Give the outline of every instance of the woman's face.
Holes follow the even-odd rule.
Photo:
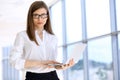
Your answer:
[[[37,9],[37,10],[33,12],[33,22],[36,29],[40,28],[43,29],[45,24],[46,24],[47,18],[48,18],[47,11],[45,8],[39,8],[41,9]]]

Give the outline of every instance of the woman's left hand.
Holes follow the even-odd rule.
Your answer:
[[[57,69],[63,69],[64,70],[68,68],[73,66],[75,64],[74,59],[70,59],[68,64],[58,65],[54,67]]]

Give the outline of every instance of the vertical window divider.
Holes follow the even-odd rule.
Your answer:
[[[85,1],[87,0],[81,0],[81,10],[82,14],[81,12],[82,20],[82,38],[83,42],[86,41],[86,43],[87,43],[86,39],[87,41],[87,37],[86,24],[86,8]],[[87,47],[85,51],[84,50],[83,58],[84,72],[84,80],[89,80],[89,76],[88,63],[88,56]]]
[[[65,1],[67,0],[62,0],[62,25],[63,29],[62,27],[63,31],[63,61],[64,63],[67,59],[67,53],[68,55],[67,50],[67,44],[66,31],[66,15],[65,17],[66,13],[66,9],[65,11],[66,7],[65,5],[66,5]],[[64,77],[63,76],[64,80],[68,80],[68,70],[64,70],[66,71],[63,71]]]
[[[113,62],[113,68],[114,72],[113,70],[114,80],[120,80],[119,75],[120,75],[120,71],[119,67],[120,67],[119,61],[119,57],[118,44],[118,34],[114,35],[111,35],[111,38],[112,42],[111,40],[112,44],[112,48]],[[111,32],[116,32],[117,30],[117,22],[116,19],[117,21],[116,16],[116,6],[115,8],[116,4],[115,6],[115,0],[109,0],[110,2],[110,14],[111,28]]]

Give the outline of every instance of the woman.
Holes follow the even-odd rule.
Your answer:
[[[25,31],[19,32],[16,37],[14,45],[11,51],[10,58],[10,62],[16,69],[21,70],[26,70],[26,79],[24,80],[59,80],[58,75],[57,77],[56,70],[59,69],[66,69],[72,66],[74,63],[73,59],[70,60],[68,64],[64,64],[61,66],[52,66],[55,64],[62,64],[56,61],[57,51],[57,39],[55,35],[53,34],[50,21],[50,17],[48,8],[46,4],[42,1],[36,1],[31,4],[31,5],[28,12],[27,23],[27,30]]]

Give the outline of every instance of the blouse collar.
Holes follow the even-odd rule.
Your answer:
[[[45,30],[41,31],[43,32],[43,39],[42,41],[38,34],[38,31],[36,29],[35,32],[36,39],[39,45],[40,44],[44,42],[45,34]]]

